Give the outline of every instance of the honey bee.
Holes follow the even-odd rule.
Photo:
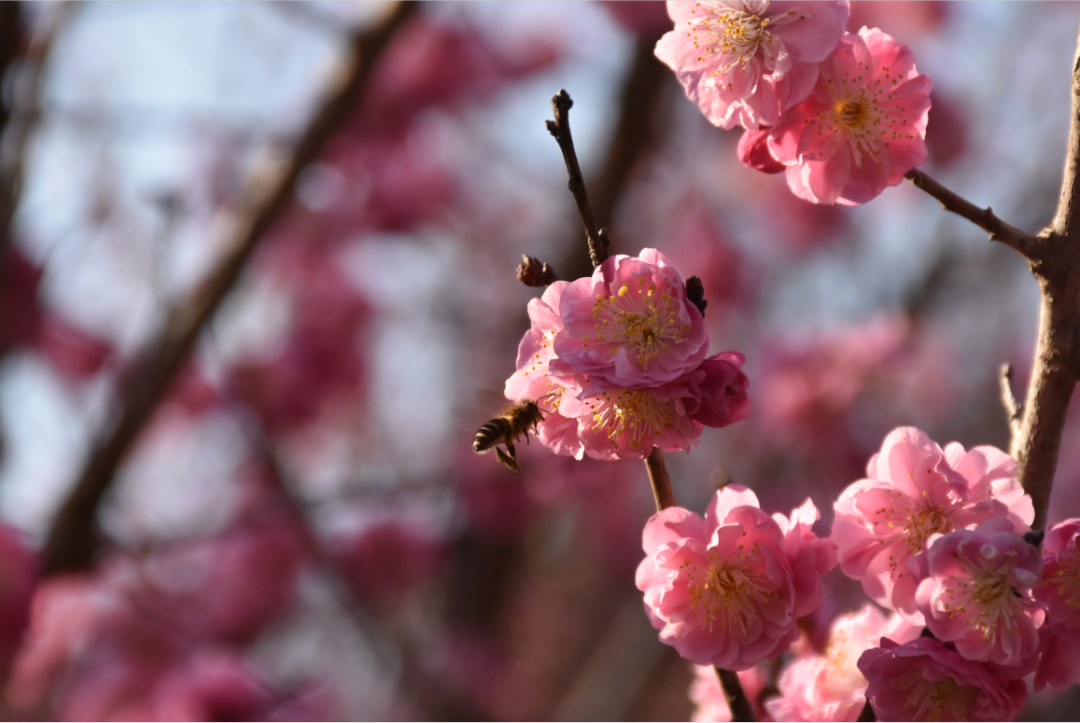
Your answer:
[[[513,404],[499,416],[488,421],[477,431],[473,443],[474,452],[483,453],[495,446],[499,462],[520,474],[520,468],[517,462],[514,442],[523,434],[528,444],[528,432],[530,428],[536,435],[538,423],[544,419],[543,413],[536,401],[524,400]],[[503,443],[508,451],[504,452],[499,446]]]

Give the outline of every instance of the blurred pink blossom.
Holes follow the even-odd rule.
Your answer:
[[[885,637],[880,646],[864,652],[857,665],[868,681],[866,693],[877,719],[883,721],[950,720],[957,721],[1013,721],[1023,707],[1027,694],[1027,687],[1023,680],[1007,678],[990,666],[965,659],[941,641],[925,636],[901,645]]]
[[[443,543],[417,533],[399,522],[387,521],[361,530],[339,544],[335,558],[348,583],[359,599],[369,603],[390,604],[404,593],[430,579],[437,573],[444,561]]]
[[[1030,497],[1016,493],[1015,462],[999,450],[981,446],[966,454],[959,444],[950,445],[946,453],[922,431],[913,427],[901,427],[886,436],[881,449],[868,463],[866,478],[847,487],[834,505],[836,515],[831,534],[838,547],[842,571],[860,582],[867,595],[880,604],[896,610],[916,624],[922,624],[922,615],[916,607],[915,592],[920,581],[918,567],[908,560],[927,549],[932,536],[974,526],[989,519],[1011,517],[1010,524],[1021,534],[1029,523]],[[953,468],[948,461],[954,461],[965,473]]]
[[[1032,598],[1030,592],[1042,573],[1042,562],[1037,549],[1013,532],[1013,523],[1004,519],[992,519],[981,524],[974,530],[956,530],[938,538],[930,547],[927,558],[928,575],[919,585],[916,596],[918,606],[930,631],[941,641],[954,644],[957,651],[967,659],[1011,667],[1021,666],[1031,660],[1038,650],[1039,638],[1038,629],[1046,615]]]
[[[814,572],[820,575],[828,561],[828,540],[819,541],[803,526],[806,518],[817,513],[809,501],[788,520],[779,515],[771,519],[761,509],[753,492],[739,485],[729,485],[716,494],[704,517],[679,507],[666,509],[650,518],[642,535],[646,557],[637,569],[637,587],[643,591],[647,613],[662,642],[673,646],[684,658],[701,665],[712,665],[729,670],[744,670],[783,651],[799,636],[796,617],[809,613],[820,598],[820,581],[815,585],[806,575],[796,576],[787,549],[807,545],[820,551]]]
[[[896,614],[887,619],[875,605],[867,605],[859,611],[838,616],[832,623],[824,654],[799,657],[785,668],[778,681],[780,696],[767,699],[765,706],[776,721],[856,721],[865,705],[866,679],[856,666],[859,658],[868,648],[877,647],[883,635],[904,642],[918,637],[919,631]]]
[[[0,524],[0,675],[5,675],[19,650],[29,621],[31,605],[36,579],[36,559],[19,535],[9,527]]]
[[[709,340],[702,314],[687,297],[685,282],[666,255],[648,247],[637,257],[618,255],[607,258],[591,277],[578,279],[565,287],[560,298],[559,311],[564,327],[553,338],[556,356],[574,371],[622,387],[637,389],[655,387],[674,380],[697,368],[708,353]]]
[[[675,71],[689,98],[697,103],[710,122],[725,129],[740,125],[748,129],[775,124],[784,112],[807,97],[813,89],[818,73],[818,65],[833,49],[842,36],[849,10],[848,2],[797,3],[781,1],[769,3],[758,0],[725,2],[667,2],[668,11],[676,27],[656,44],[655,56]]]
[[[1034,596],[1046,609],[1046,624],[1040,631],[1040,646],[1042,653],[1034,682],[1035,690],[1040,690],[1048,683],[1056,689],[1061,690],[1080,682],[1080,586],[1080,519],[1072,518],[1053,526],[1042,543],[1043,577],[1034,590]]]
[[[774,156],[787,166],[787,181],[794,194],[813,203],[851,205],[866,203],[888,187],[898,185],[908,171],[924,162],[927,156],[925,137],[932,82],[928,76],[918,74],[910,49],[879,30],[863,28],[858,34],[846,33],[831,57],[822,63],[818,84],[807,100],[784,115],[770,132],[770,148]]]

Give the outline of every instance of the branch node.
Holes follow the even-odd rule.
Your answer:
[[[558,276],[547,262],[541,262],[536,258],[523,254],[523,262],[517,266],[517,279],[527,286],[534,287],[547,286],[558,280]]]

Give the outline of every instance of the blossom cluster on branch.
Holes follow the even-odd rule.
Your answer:
[[[768,173],[784,172],[791,191],[800,198],[819,204],[859,205],[872,199],[888,187],[898,185],[906,173],[928,158],[925,140],[932,84],[929,77],[918,73],[911,50],[879,29],[863,27],[858,33],[843,32],[849,15],[849,3],[735,2],[668,2],[668,11],[676,26],[656,46],[656,56],[673,69],[688,94],[712,123],[729,130],[740,124],[745,130],[739,145],[739,158],[746,166]]]
[[[516,372],[506,381],[505,397],[514,401],[536,400],[546,415],[537,426],[537,439],[558,454],[607,460],[648,457],[654,446],[666,451],[687,450],[698,443],[704,426],[723,427],[746,418],[750,413],[749,382],[741,370],[745,357],[732,350],[707,357],[709,340],[701,312],[687,296],[686,283],[663,252],[645,248],[638,257],[620,255],[609,258],[590,277],[550,284],[541,298],[529,301],[528,309],[531,325],[519,347]]]

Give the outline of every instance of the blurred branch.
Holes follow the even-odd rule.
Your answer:
[[[1012,386],[1013,369],[1010,363],[1005,363],[1000,367],[999,380],[1002,403],[1005,409],[1010,433],[1010,454],[1015,455],[1014,447],[1019,437],[1023,413],[1021,405],[1016,400]]]
[[[416,9],[416,3],[400,2],[379,23],[352,37],[350,60],[342,72],[331,80],[326,98],[297,142],[290,157],[277,168],[263,170],[251,180],[239,218],[232,224],[220,260],[187,300],[172,308],[162,327],[121,387],[119,416],[94,447],[80,477],[52,523],[42,554],[43,574],[48,575],[92,566],[96,548],[96,521],[98,508],[124,457],[152,415],[191,352],[200,333],[234,285],[260,240],[289,204],[297,178],[307,165],[316,159],[324,144],[349,118],[378,59],[394,33]]]
[[[1012,248],[1025,257],[1029,257],[1030,248],[1036,243],[1034,238],[998,218],[989,207],[980,208],[942,185],[916,167],[904,176],[916,186],[940,202],[943,209],[965,218],[989,233],[991,240],[1000,242]]]
[[[586,233],[590,258],[594,268],[599,267],[606,257],[609,243],[603,230],[598,230],[586,190],[573,141],[569,121],[569,111],[573,104],[572,100],[564,89],[552,98],[555,121],[547,120],[545,126],[558,143],[563,154],[569,176],[568,187],[574,197]]]
[[[731,712],[732,721],[746,721],[753,722],[757,721],[753,708],[742,687],[736,672],[715,668],[726,701]]]

